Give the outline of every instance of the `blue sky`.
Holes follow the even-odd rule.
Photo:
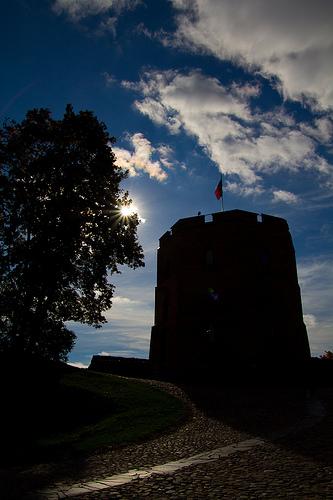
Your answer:
[[[99,353],[146,357],[149,349],[150,328],[153,322],[156,252],[159,237],[179,218],[220,210],[213,193],[221,170],[224,174],[225,210],[237,208],[284,217],[288,220],[295,245],[305,318],[313,356],[333,348],[333,144],[333,28],[333,3],[329,0],[191,0],[13,0],[2,4],[0,23],[2,73],[0,101],[0,118],[22,119],[29,108],[46,106],[59,118],[69,102],[77,110],[92,109],[118,140],[114,149],[119,165],[129,170],[129,178],[124,182],[143,220],[139,228],[139,238],[145,253],[146,268],[133,271],[127,269],[112,279],[117,287],[112,309],[105,314],[110,322],[99,331],[87,326],[71,325],[78,337],[70,362],[88,365],[92,355]]]

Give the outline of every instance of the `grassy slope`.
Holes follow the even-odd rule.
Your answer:
[[[0,430],[0,438],[5,448],[1,461],[8,459],[11,462],[47,460],[70,454],[90,452],[98,448],[111,445],[118,446],[146,439],[172,428],[181,422],[187,414],[181,401],[147,384],[133,380],[77,369],[64,373],[59,384],[48,385],[42,384],[42,390],[30,388],[31,394],[22,394],[22,405],[18,404],[17,395],[10,394],[13,402],[15,398],[15,404],[7,404],[6,409],[7,416],[6,423]]]

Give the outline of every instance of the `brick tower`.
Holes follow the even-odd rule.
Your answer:
[[[231,210],[210,215],[181,219],[160,238],[157,262],[157,282],[155,302],[155,324],[152,329],[150,352],[150,360],[154,370],[174,374],[214,368],[216,370],[234,360],[251,365],[270,360],[280,363],[303,361],[310,357],[307,334],[303,319],[300,291],[298,283],[294,248],[286,219],[238,210]]]

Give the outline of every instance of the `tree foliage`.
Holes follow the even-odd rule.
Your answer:
[[[106,321],[102,312],[111,307],[114,287],[109,281],[109,276],[120,271],[117,266],[125,264],[133,268],[144,265],[142,250],[137,240],[138,218],[135,214],[125,218],[121,216],[120,207],[130,203],[127,192],[120,190],[120,182],[128,175],[116,166],[111,146],[114,141],[103,124],[89,111],[75,113],[69,104],[62,120],[55,120],[48,109],[36,109],[29,111],[22,123],[6,122],[0,131],[0,348],[41,355],[53,359],[65,359],[74,342],[75,335],[66,328],[65,323],[70,320],[97,326]]]

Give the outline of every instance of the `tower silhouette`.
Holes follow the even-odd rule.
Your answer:
[[[301,298],[298,282],[294,249],[287,222],[281,218],[239,210],[215,213],[209,216],[200,215],[179,220],[160,239],[157,261],[157,284],[155,298],[155,323],[152,329],[150,349],[150,360],[155,371],[178,374],[204,370],[217,370],[233,361],[251,365],[271,360],[279,363],[303,361],[310,357],[310,353],[306,329],[303,320]]]

